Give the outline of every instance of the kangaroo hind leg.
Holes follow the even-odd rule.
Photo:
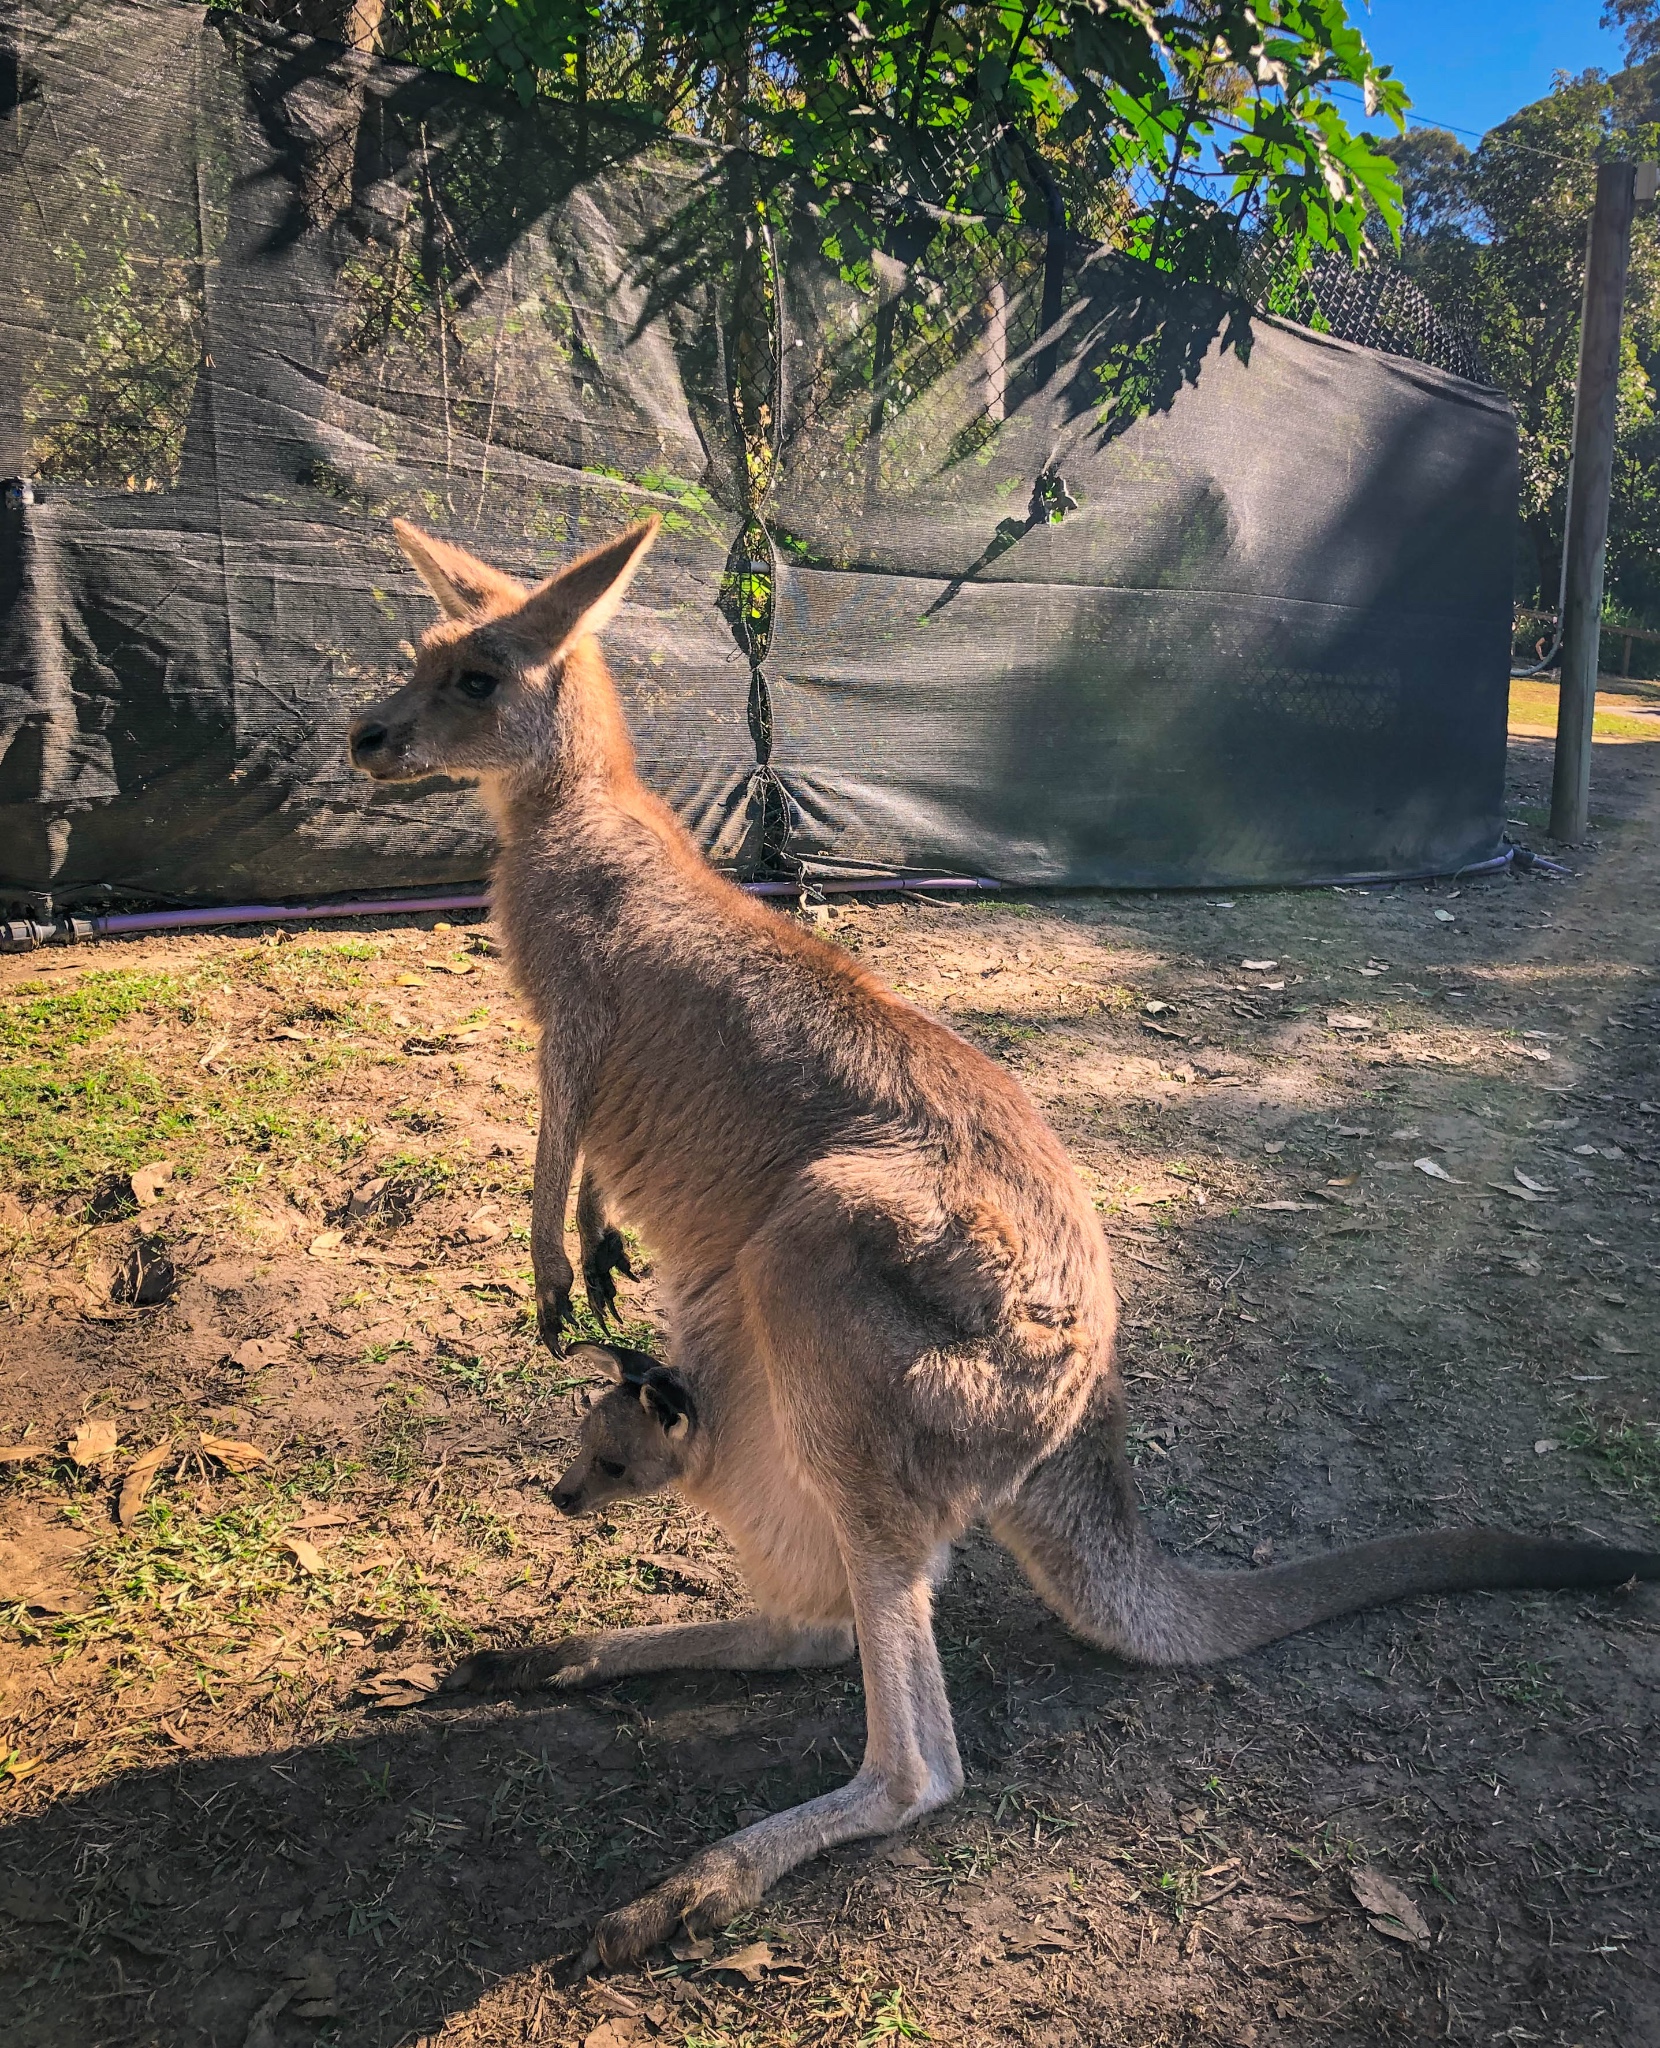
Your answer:
[[[687,1669],[746,1670],[806,1669],[844,1662],[854,1654],[853,1629],[842,1623],[795,1623],[759,1614],[728,1621],[631,1627],[602,1632],[575,1634],[553,1643],[478,1652],[453,1669],[445,1680],[445,1691],[519,1691],[584,1687],[651,1672]]]
[[[954,1797],[962,1785],[962,1770],[932,1628],[931,1597],[936,1545],[925,1543],[909,1558],[844,1543],[865,1689],[867,1742],[861,1767],[848,1784],[751,1825],[706,1849],[643,1897],[603,1918],[596,1929],[592,1957],[615,1969],[632,1962],[669,1937],[683,1921],[696,1929],[721,1926],[756,1905],[769,1887],[788,1872],[838,1843],[893,1832]]]

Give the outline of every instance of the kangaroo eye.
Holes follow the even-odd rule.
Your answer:
[[[624,1478],[627,1469],[624,1463],[609,1459],[602,1458],[595,1460],[598,1468],[604,1476],[614,1480]]]
[[[485,672],[471,671],[462,673],[457,680],[457,686],[467,698],[480,702],[489,697],[498,687],[498,678]]]

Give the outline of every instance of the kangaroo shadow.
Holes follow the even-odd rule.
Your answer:
[[[482,1987],[540,1970],[570,1980],[595,1920],[723,1833],[844,1782],[864,1742],[857,1666],[822,1672],[659,1674],[595,1694],[436,1697],[428,1706],[229,1755],[177,1754],[142,1764],[0,1827],[0,1969],[11,1969],[13,2028],[20,2048],[91,2048],[110,2039],[111,2013],[141,2014],[159,2042],[242,2044],[258,2021],[338,2019],[359,2048],[421,2036],[477,2004]],[[942,1595],[940,1632],[950,1670],[954,1643],[975,1643],[951,1682],[969,1770],[995,1766],[1030,1730],[1022,1667],[1042,1656],[1048,1717],[1098,1711],[1125,1683],[1125,1667],[1067,1637],[1026,1591],[1012,1560],[983,1536],[968,1538],[965,1566]],[[1054,1671],[1093,1676],[1096,1698],[1056,1702]],[[978,1645],[989,1640],[998,1676],[987,1674]]]
[[[108,2039],[111,2009],[129,2000],[169,2042],[240,2042],[273,1997],[300,2018],[342,2016],[354,2042],[403,2040],[476,2003],[480,1985],[577,1958],[594,1918],[735,1821],[747,1801],[789,1804],[846,1773],[829,1742],[816,1754],[810,1678],[778,1685],[758,1706],[740,1679],[635,1683],[625,1695],[443,1702],[326,1739],[138,1767],[0,1828],[0,1949],[26,1987],[13,1997],[14,2039],[77,2048]],[[779,1764],[757,1771],[756,1731],[778,1722]]]

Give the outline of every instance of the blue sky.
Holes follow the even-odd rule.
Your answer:
[[[1623,66],[1622,41],[1598,26],[1603,0],[1372,0],[1369,6],[1350,0],[1350,17],[1366,37],[1376,59],[1391,66],[1414,101],[1413,119],[1467,131],[1470,143],[1520,107],[1547,94],[1557,69],[1577,73],[1592,65],[1611,71]]]

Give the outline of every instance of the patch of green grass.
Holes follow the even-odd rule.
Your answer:
[[[407,1486],[425,1470],[425,1435],[430,1426],[424,1390],[417,1384],[395,1381],[384,1387],[369,1464],[381,1477],[393,1486]]]
[[[996,1865],[998,1858],[996,1850],[987,1843],[976,1843],[964,1841],[949,1846],[936,1852],[924,1882],[938,1885],[946,1896],[959,1885],[975,1881],[987,1875]]]
[[[115,1048],[90,1057],[83,1051],[138,1013],[160,1009],[186,1023],[196,1016],[185,984],[169,974],[113,970],[86,974],[62,989],[39,982],[24,983],[0,1009],[0,1120],[7,1130],[0,1184],[48,1197],[64,1194],[111,1170],[129,1171],[191,1134],[198,1118],[195,1104],[157,1074],[148,1062]]]
[[[0,1009],[0,1048],[12,1053],[37,1054],[60,1052],[69,1047],[83,1045],[108,1033],[137,1012],[162,1007],[181,1009],[179,980],[169,974],[113,970],[85,974],[68,987],[58,988],[42,982],[23,983]]]
[[[136,1059],[115,1054],[83,1066],[25,1058],[0,1061],[0,1122],[8,1133],[0,1160],[0,1184],[48,1198],[70,1192],[111,1171],[129,1172],[198,1132],[198,1107]]]
[[[1615,1487],[1660,1507],[1660,1426],[1623,1417],[1599,1417],[1586,1410],[1570,1428],[1564,1441],[1571,1448],[1589,1452],[1602,1476]]]
[[[308,998],[319,988],[347,989],[360,985],[364,978],[361,962],[378,957],[380,950],[359,939],[349,938],[318,944],[276,944],[259,941],[231,963],[244,981],[257,985],[280,997]]]
[[[1553,1666],[1539,1661],[1522,1659],[1506,1667],[1487,1669],[1483,1674],[1488,1689],[1498,1698],[1509,1704],[1559,1716],[1569,1715],[1573,1709]]]
[[[283,1492],[293,1502],[309,1500],[329,1501],[343,1488],[347,1489],[367,1469],[361,1460],[319,1454],[288,1474],[283,1483]]]
[[[93,1545],[78,1566],[89,1593],[82,1611],[38,1621],[19,1619],[19,1634],[55,1643],[65,1655],[97,1642],[126,1638],[149,1652],[170,1648],[170,1638],[199,1636],[205,1628],[233,1631],[270,1624],[272,1602],[296,1590],[296,1565],[279,1549],[279,1539],[292,1517],[288,1502],[266,1490],[203,1512],[185,1501],[158,1499],[147,1504],[132,1527]]]
[[[924,2040],[930,2037],[908,2012],[902,1992],[897,1986],[878,1996],[874,2001],[859,2037],[860,2048],[885,2048],[885,2044],[900,2040]]]
[[[457,1539],[472,1549],[494,1556],[505,1557],[512,1555],[519,1547],[518,1535],[505,1520],[468,1499],[457,1507],[451,1520]]]

